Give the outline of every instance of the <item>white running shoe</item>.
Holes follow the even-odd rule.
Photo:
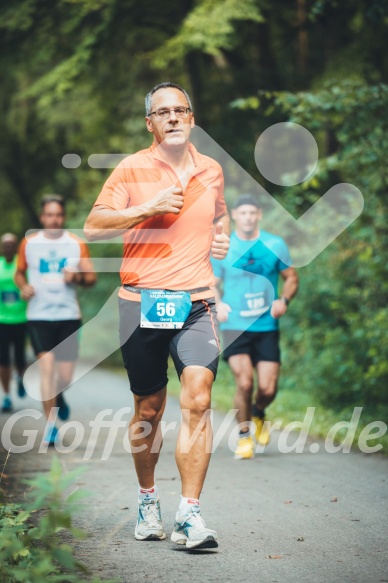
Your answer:
[[[218,548],[217,535],[216,531],[207,528],[203,519],[200,513],[200,509],[198,505],[193,505],[193,506],[186,515],[180,518],[176,518],[173,531],[171,537],[171,541],[179,545],[185,545],[187,549],[200,548]]]
[[[163,526],[161,516],[160,503],[159,499],[151,498],[147,498],[141,502],[139,499],[139,505],[137,523],[135,529],[135,539],[140,540],[164,540],[166,537]]]

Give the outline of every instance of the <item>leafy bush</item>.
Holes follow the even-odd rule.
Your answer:
[[[35,478],[26,482],[32,487],[31,501],[28,505],[10,504],[0,504],[0,579],[2,583],[17,583],[75,582],[80,583],[85,579],[79,579],[77,572],[87,573],[86,567],[74,558],[72,546],[60,542],[58,534],[65,531],[78,539],[86,537],[86,533],[72,526],[72,513],[76,510],[78,501],[87,494],[83,491],[75,491],[65,498],[64,491],[82,471],[82,468],[62,476],[60,461],[54,457],[50,473],[40,474]],[[100,579],[93,579],[93,583],[97,583]],[[35,520],[34,513],[39,513]]]
[[[388,85],[384,83],[369,84],[359,75],[346,74],[343,79],[329,75],[329,81],[324,76],[313,90],[296,93],[287,91],[258,93],[260,99],[283,112],[290,121],[300,124],[312,131],[319,144],[320,160],[312,179],[299,186],[289,188],[278,198],[295,217],[302,215],[329,188],[338,182],[350,182],[363,192],[365,204],[362,214],[336,241],[309,265],[299,270],[300,290],[287,315],[282,321],[286,356],[283,386],[309,392],[328,408],[339,411],[346,407],[363,406],[366,412],[385,419],[388,415],[388,394],[385,389],[388,382],[388,342],[384,324],[388,315],[386,299],[388,288],[386,252],[388,237],[386,218],[386,198],[387,176],[385,157],[387,146],[387,122],[382,113],[386,108],[388,100]],[[257,108],[255,101],[240,100],[235,106]]]

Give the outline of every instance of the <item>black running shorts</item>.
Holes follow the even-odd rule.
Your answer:
[[[0,366],[9,367],[11,364],[11,346],[13,349],[14,364],[19,371],[23,371],[26,367],[25,349],[26,327],[26,323],[12,324],[4,324],[0,323]]]
[[[279,334],[279,330],[271,331],[257,332],[245,331],[225,330],[223,333],[223,357],[226,361],[232,356],[242,354],[248,354],[251,358],[252,364],[256,365],[259,361],[280,362]]]
[[[81,320],[68,320],[54,321],[32,320],[28,322],[28,330],[32,346],[36,355],[45,352],[53,351],[55,356],[56,360],[67,362],[74,361],[78,358],[79,340],[79,330],[81,326]]]
[[[214,378],[216,377],[220,347],[215,303],[214,299],[206,299],[193,302],[191,311],[182,329],[153,329],[140,327],[140,302],[123,299],[119,298],[120,322],[120,345],[123,359],[133,393],[140,396],[153,394],[165,387],[168,381],[167,373],[169,353],[173,359],[177,373],[179,377],[186,366],[195,365],[207,368],[213,372]]]

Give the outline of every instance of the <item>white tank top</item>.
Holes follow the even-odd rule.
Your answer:
[[[27,320],[41,320],[52,321],[81,319],[81,313],[76,294],[76,286],[72,284],[66,284],[64,280],[63,269],[68,266],[77,269],[84,269],[85,265],[80,264],[87,262],[89,268],[91,264],[88,246],[80,239],[67,231],[63,232],[62,236],[56,239],[51,239],[45,236],[43,230],[27,237],[21,242],[18,258],[18,269],[27,273],[28,283],[34,287],[35,295],[28,301]]]

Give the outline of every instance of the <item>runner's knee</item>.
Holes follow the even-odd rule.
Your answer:
[[[271,397],[275,395],[277,391],[277,385],[269,384],[267,385],[260,385],[259,390],[259,394],[264,397]]]
[[[66,375],[64,376],[60,376],[57,383],[58,389],[62,389],[61,390],[66,388],[71,384],[72,380],[72,375],[68,376]]]
[[[246,397],[252,394],[253,386],[253,378],[249,376],[243,375],[239,375],[236,380],[237,380],[237,385],[239,392],[243,393]]]
[[[206,391],[197,392],[196,394],[192,394],[187,391],[186,393],[181,395],[181,409],[189,411],[191,415],[199,416],[200,417],[204,414],[210,409],[211,405],[211,401],[210,392]]]
[[[162,415],[161,409],[155,403],[144,401],[142,401],[136,405],[136,421],[146,421],[152,424],[159,421]]]

